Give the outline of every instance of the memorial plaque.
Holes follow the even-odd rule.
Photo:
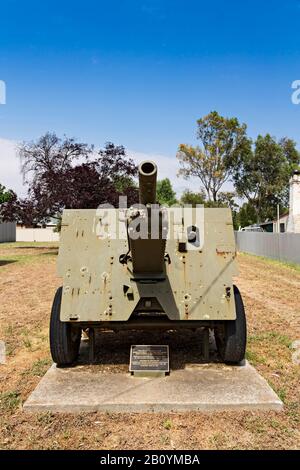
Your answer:
[[[166,345],[132,345],[131,348],[130,361],[130,365],[129,369],[131,373],[134,373],[134,375],[157,375],[159,376],[164,375],[169,372],[169,347]]]

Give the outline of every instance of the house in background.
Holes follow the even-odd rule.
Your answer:
[[[300,171],[296,171],[293,176],[290,182],[290,208],[288,221],[287,228],[287,232],[292,233],[300,233]]]
[[[290,181],[289,213],[288,212],[280,217],[279,220],[268,221],[264,223],[259,224],[260,226],[265,232],[282,233],[288,232],[289,233],[300,233],[300,171],[295,171]]]
[[[264,232],[276,233],[281,232],[279,233],[283,233],[287,232],[288,221],[289,217],[289,212],[286,213],[279,218],[279,222],[276,218],[276,220],[266,222],[259,224],[261,228],[262,228]],[[279,225],[279,229],[278,231],[278,227]]]
[[[33,226],[29,226],[19,223],[17,223],[17,228],[20,229],[26,229],[31,228],[44,229],[46,228],[55,230],[57,226],[58,219],[51,216],[50,221],[43,225],[41,224],[37,224],[37,226],[31,227]]]

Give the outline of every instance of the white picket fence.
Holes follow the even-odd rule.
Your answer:
[[[53,227],[47,228],[17,228],[16,233],[16,241],[19,242],[59,242],[59,233],[53,231]]]

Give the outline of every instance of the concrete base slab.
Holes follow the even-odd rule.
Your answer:
[[[247,361],[244,366],[232,367],[219,364],[195,365],[172,371],[169,376],[161,378],[147,378],[135,377],[126,372],[114,373],[93,372],[82,366],[66,369],[58,369],[54,364],[49,370],[24,405],[24,410],[30,412],[60,412],[69,413],[102,411],[103,412],[123,412],[208,411],[233,410],[274,410],[279,411],[283,408],[283,404],[268,384]]]

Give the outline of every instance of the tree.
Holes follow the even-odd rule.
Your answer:
[[[117,206],[121,195],[127,196],[129,205],[137,201],[137,191],[133,179],[137,172],[137,168],[132,159],[128,159],[123,146],[116,146],[112,143],[108,143],[97,154],[93,147],[68,138],[60,139],[54,134],[47,133],[35,142],[24,143],[20,148],[23,178],[28,187],[28,193],[26,199],[18,199],[16,195],[1,208],[2,217],[8,220],[17,220],[21,223],[33,226],[47,223],[51,217],[57,217],[58,221],[64,208],[78,209],[87,208],[96,208],[101,204],[108,203]]]
[[[253,207],[256,216],[251,218],[259,222],[275,218],[278,203],[282,208],[286,207],[288,199],[288,186],[289,180],[293,171],[300,163],[300,156],[296,149],[296,145],[291,139],[283,139],[277,143],[276,139],[267,134],[266,136],[259,135],[255,143],[254,149],[248,148],[247,152],[240,153],[236,158],[233,171],[233,181],[237,192],[239,196],[246,199],[249,205]]]
[[[294,170],[299,170],[300,159],[298,150],[296,148],[296,142],[291,139],[284,137],[279,142],[280,145],[283,150],[283,151],[288,163],[289,163],[291,172],[296,171]]]
[[[204,205],[206,201],[206,195],[204,191],[202,191],[198,193],[193,192],[189,190],[185,190],[182,195],[180,201],[181,204],[186,205],[192,205],[194,208],[198,205]]]
[[[203,118],[198,120],[198,128],[197,137],[203,145],[194,147],[189,145],[181,144],[177,155],[182,169],[178,172],[186,178],[193,177],[198,177],[206,192],[208,200],[216,202],[218,198],[218,194],[225,182],[230,179],[232,171],[232,162],[249,147],[249,140],[246,135],[246,124],[240,125],[237,118],[226,118],[221,116],[215,111]]]
[[[11,203],[16,197],[15,193],[11,190],[6,190],[5,186],[4,186],[0,184],[0,221],[14,221],[14,218],[12,218],[8,220],[4,217],[3,212],[3,208],[4,210],[5,206],[11,204]]]
[[[157,182],[157,199],[158,203],[163,204],[161,205],[171,206],[177,203],[176,196],[176,194],[169,179],[167,178],[164,179]]]
[[[231,210],[234,228],[238,229],[239,225],[238,224],[238,220],[239,206],[236,201],[236,194],[233,192],[220,192],[218,195],[218,200],[216,201],[206,201],[204,205],[209,208],[230,208]]]
[[[232,213],[234,228],[238,230],[238,216],[239,206],[236,202],[236,194],[233,192],[225,192],[219,193],[217,201],[211,201],[207,200],[205,192],[195,193],[186,189],[183,194],[179,202],[184,205],[188,204],[194,207],[198,205],[203,205],[208,208],[224,208],[228,207],[231,209]]]
[[[5,186],[4,186],[0,184],[0,204],[2,204],[9,201],[13,196],[13,191],[9,190],[6,190]]]
[[[54,133],[47,132],[36,141],[24,142],[19,146],[19,154],[21,161],[21,170],[25,183],[30,184],[39,183],[41,179],[50,174],[55,174],[64,173],[72,168],[75,162],[79,160],[87,160],[93,150],[93,146],[89,146],[84,143],[77,143],[74,138],[67,138],[61,139]]]
[[[238,204],[236,201],[236,193],[234,192],[220,192],[218,198],[218,207],[228,207],[230,208],[232,213],[233,225],[235,230],[238,230],[239,226],[239,211],[240,209]]]
[[[258,223],[257,214],[255,209],[254,206],[249,203],[244,203],[240,209],[237,216],[237,229],[240,227],[246,227],[252,225],[254,225]]]

